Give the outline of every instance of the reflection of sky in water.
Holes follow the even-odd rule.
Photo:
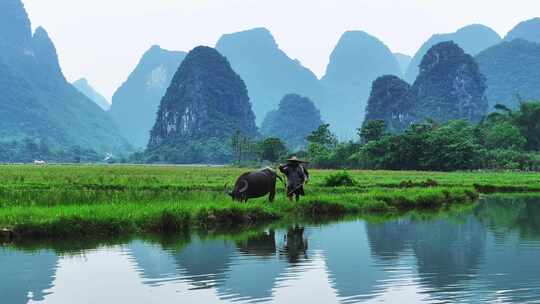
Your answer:
[[[536,207],[529,206],[529,202],[519,202],[509,214],[505,204],[496,201],[483,205],[472,213],[430,220],[403,219],[374,224],[361,221],[346,222],[327,225],[263,231],[244,239],[203,240],[195,236],[179,245],[165,246],[138,241],[123,245],[87,251],[83,254],[58,256],[52,251],[25,252],[0,247],[0,303],[151,303],[162,302],[207,303],[371,303],[464,302],[468,303],[501,302],[523,303],[540,301],[540,283],[537,272],[540,267],[540,232],[536,225]]]

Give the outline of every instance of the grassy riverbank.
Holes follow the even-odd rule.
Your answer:
[[[0,228],[7,228],[16,236],[25,237],[113,236],[125,234],[149,232],[174,232],[190,227],[223,227],[239,225],[250,225],[270,220],[328,215],[359,214],[392,214],[415,209],[435,209],[445,206],[474,201],[480,192],[540,191],[540,175],[532,173],[435,173],[415,172],[349,171],[355,182],[353,187],[325,187],[325,178],[337,172],[325,170],[313,170],[311,183],[307,186],[308,195],[299,203],[290,203],[285,198],[282,184],[275,203],[267,203],[265,199],[251,200],[248,204],[233,203],[223,192],[223,185],[227,182],[231,183],[245,169],[227,168],[159,166],[0,166]],[[425,183],[429,179],[437,183]]]

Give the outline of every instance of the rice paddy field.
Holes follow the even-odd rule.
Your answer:
[[[351,215],[368,215],[391,216],[413,210],[437,210],[454,206],[472,204],[483,193],[510,192],[540,192],[540,174],[520,172],[473,172],[441,173],[435,172],[347,171],[354,183],[347,186],[328,186],[327,179],[342,171],[324,170],[311,170],[311,181],[306,187],[307,196],[298,203],[286,200],[283,184],[278,184],[278,193],[275,201],[270,203],[264,198],[250,200],[247,204],[234,202],[223,192],[225,183],[234,184],[236,177],[249,169],[222,167],[144,166],[128,165],[55,165],[41,166],[19,165],[0,165],[0,230],[14,238],[60,238],[94,236],[115,236],[149,232],[154,233],[175,232],[187,229],[206,229],[218,227],[243,227],[276,220]]]

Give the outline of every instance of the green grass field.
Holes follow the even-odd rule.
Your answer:
[[[337,172],[329,170],[311,170],[312,179],[306,188],[307,196],[299,203],[288,202],[281,184],[275,203],[268,203],[265,198],[252,200],[246,204],[233,202],[223,191],[224,183],[233,184],[236,177],[247,170],[235,168],[160,166],[36,166],[10,165],[0,167],[0,228],[6,228],[16,236],[25,238],[48,237],[111,236],[147,232],[173,232],[188,228],[205,228],[250,225],[266,221],[281,219],[351,214],[398,214],[407,210],[424,209],[432,210],[455,204],[470,203],[478,197],[478,192],[523,192],[540,191],[540,174],[516,172],[512,173],[496,173],[490,172],[458,173],[365,171],[348,171],[356,183],[352,187],[325,187],[324,182],[327,177]],[[424,182],[429,179],[436,180],[437,186],[427,187]]]

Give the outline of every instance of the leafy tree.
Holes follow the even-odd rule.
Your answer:
[[[484,133],[489,133],[489,130],[495,128],[499,133],[499,141],[505,140],[505,145],[514,144],[516,148],[522,147],[529,151],[536,151],[540,150],[540,102],[521,102],[518,110],[513,110],[503,105],[499,104],[495,105],[496,112],[490,114],[482,123],[479,127],[484,129]],[[516,130],[509,130],[510,127],[518,129],[521,136],[510,138],[509,136],[516,135]],[[520,143],[522,137],[525,138],[525,143],[524,148]],[[487,140],[489,134],[484,134]],[[506,133],[503,136],[500,132]],[[494,133],[492,137],[497,137]],[[498,127],[496,125],[504,125]],[[505,148],[504,146],[498,148]]]
[[[414,170],[437,170],[444,171],[464,169],[472,169],[480,166],[479,157],[479,145],[475,142],[474,129],[467,121],[453,121],[447,124],[440,126],[430,124],[412,125],[405,133],[397,135],[387,135],[378,140],[370,142],[361,149],[360,159],[366,167],[375,169]]]
[[[363,142],[366,143],[376,140],[380,140],[384,134],[386,130],[386,122],[383,120],[371,120],[364,124],[360,130],[359,128],[359,135]]]
[[[260,143],[261,157],[262,160],[266,160],[272,162],[276,162],[280,160],[287,153],[287,149],[283,142],[278,138],[267,138]]]
[[[520,104],[519,112],[514,119],[516,126],[520,128],[521,132],[527,141],[525,148],[530,151],[536,151],[540,150],[540,102],[526,102]]]
[[[526,138],[522,135],[520,129],[507,121],[504,121],[494,125],[487,130],[485,135],[484,142],[485,147],[489,149],[506,149],[523,150],[527,142]]]
[[[319,128],[310,134],[307,138],[308,142],[308,153],[314,165],[319,166],[328,166],[331,162],[332,155],[333,149],[337,148],[338,142],[336,137],[330,130],[330,124],[324,124],[319,126]]]
[[[330,130],[330,125],[328,124],[322,124],[314,131],[307,137],[307,139],[310,144],[318,144],[328,148],[334,148],[337,144],[338,142],[336,137]]]

